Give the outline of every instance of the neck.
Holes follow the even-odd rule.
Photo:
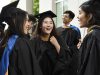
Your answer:
[[[63,28],[68,28],[69,27],[69,23],[65,24],[64,23]]]
[[[64,23],[64,26],[69,26],[70,23]]]
[[[43,41],[48,41],[49,40],[49,36],[51,35],[42,35],[41,38]]]

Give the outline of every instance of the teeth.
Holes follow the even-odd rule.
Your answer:
[[[49,29],[51,28],[46,28]]]

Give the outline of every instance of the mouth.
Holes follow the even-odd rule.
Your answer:
[[[46,30],[50,30],[49,31],[53,29],[51,28],[46,28]]]

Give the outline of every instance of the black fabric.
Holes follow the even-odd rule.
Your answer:
[[[38,19],[39,19],[43,17],[48,17],[48,16],[52,18],[57,17],[53,12],[49,10],[50,11],[46,11],[42,13],[40,13],[34,16],[37,18]]]
[[[0,46],[0,62],[1,60],[3,53],[5,46]]]
[[[28,39],[29,38],[18,38],[16,42],[14,47],[10,56],[10,61],[9,68],[8,72],[9,70],[9,75],[42,75],[42,73],[40,69],[39,65],[37,61],[32,47]]]
[[[80,63],[79,72],[78,70],[79,75],[100,75],[100,27],[96,26],[95,26],[91,28],[93,30],[90,30],[90,31],[86,36],[84,39],[82,44],[80,48]]]
[[[19,0],[15,1],[3,7],[1,11],[0,18],[0,25],[1,23],[2,22],[7,20],[7,17],[6,16],[10,14],[11,11],[9,11],[9,8],[13,8],[12,7],[16,8],[18,4]]]
[[[43,75],[67,75],[68,73],[67,74],[68,69],[67,69],[71,59],[70,58],[70,52],[68,48],[64,42],[59,38],[57,38],[58,41],[61,47],[59,55],[57,52],[55,48],[50,42],[51,41],[44,41],[38,38],[33,38],[35,39],[31,39],[33,40],[31,41],[34,47],[34,50],[40,65],[41,69],[43,73]]]
[[[71,54],[72,61],[70,62],[69,69],[69,74],[72,75],[77,75],[77,71],[79,63],[78,64],[79,60],[79,51],[77,47],[78,41],[79,43],[78,35],[77,31],[72,28],[69,27],[65,28],[60,27],[58,28],[57,29],[57,30],[59,34],[64,40],[69,47]]]

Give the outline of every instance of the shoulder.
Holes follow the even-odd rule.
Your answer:
[[[16,40],[15,47],[21,48],[27,46],[30,42],[30,40],[25,38],[20,37]]]
[[[64,29],[62,27],[58,27],[57,29],[56,27],[56,31],[60,32],[61,31]]]
[[[100,29],[95,29],[91,30],[85,37],[84,40],[88,40],[92,39],[93,41],[93,39],[100,40]]]
[[[91,33],[92,36],[99,40],[100,40],[100,29],[94,29]]]
[[[70,25],[70,27],[78,29],[80,29],[74,25]]]
[[[80,31],[79,28],[73,25],[70,26],[70,27],[78,31]]]

